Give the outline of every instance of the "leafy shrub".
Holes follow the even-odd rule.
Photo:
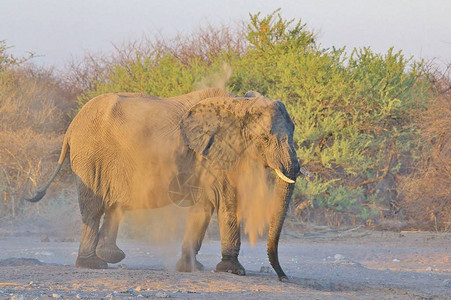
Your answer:
[[[411,116],[424,107],[428,97],[429,85],[422,70],[422,63],[411,62],[400,53],[391,49],[384,55],[373,53],[369,48],[355,49],[347,59],[344,49],[322,49],[316,46],[313,34],[307,31],[303,25],[284,20],[278,15],[273,14],[264,18],[257,15],[251,16],[248,37],[250,46],[238,63],[231,66],[234,70],[229,86],[234,92],[241,94],[247,90],[259,90],[268,97],[283,100],[296,125],[295,140],[298,157],[302,159],[305,166],[318,175],[315,181],[309,183],[302,178],[298,180],[296,197],[309,202],[312,208],[348,216],[347,222],[365,221],[370,223],[388,214],[390,201],[397,200],[397,188],[396,176],[410,166],[411,160],[401,160],[401,156],[406,155],[412,158],[417,150],[414,138],[418,133]]]

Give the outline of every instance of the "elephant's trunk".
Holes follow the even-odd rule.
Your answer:
[[[294,187],[294,184],[289,183],[282,180],[278,178],[275,185],[275,195],[276,207],[273,214],[271,218],[269,230],[268,234],[267,251],[269,260],[271,265],[277,274],[280,281],[288,280],[279,263],[278,252],[278,246],[280,235],[282,228]]]
[[[280,280],[288,280],[279,263],[278,254],[278,246],[281,230],[286,216],[290,201],[294,188],[295,181],[300,169],[300,165],[291,141],[282,142],[278,141],[273,145],[272,149],[277,149],[274,151],[268,151],[267,154],[268,163],[269,167],[273,169],[278,176],[275,183],[274,192],[274,209],[271,218],[268,234],[267,251],[269,260],[273,268],[277,274]]]

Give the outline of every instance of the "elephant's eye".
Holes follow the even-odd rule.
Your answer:
[[[269,143],[269,137],[265,135],[263,135],[263,140],[265,143]]]

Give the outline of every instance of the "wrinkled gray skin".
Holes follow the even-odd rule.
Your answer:
[[[132,209],[161,207],[171,204],[170,183],[179,174],[189,175],[202,192],[190,208],[182,250],[182,255],[176,266],[178,271],[190,271],[203,268],[196,258],[213,211],[217,211],[221,239],[222,259],[215,269],[244,276],[245,271],[238,259],[240,247],[240,225],[237,219],[237,192],[235,180],[238,176],[241,160],[250,159],[276,171],[275,192],[277,207],[271,219],[268,236],[268,257],[280,280],[287,279],[278,262],[278,247],[279,237],[292,193],[295,179],[300,169],[293,145],[294,126],[282,102],[268,99],[255,92],[248,92],[245,97],[237,97],[219,89],[207,89],[178,97],[163,99],[141,94],[109,94],[96,97],[87,103],[72,121],[66,133],[58,166],[45,186],[39,189],[36,196],[27,200],[34,202],[40,200],[59,170],[69,149],[72,170],[76,173],[82,224],[82,234],[76,266],[84,268],[107,268],[107,263],[117,263],[126,256],[116,245],[118,227],[124,211]],[[102,214],[105,220],[99,230]]]

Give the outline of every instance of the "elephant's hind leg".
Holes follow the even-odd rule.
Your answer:
[[[125,258],[125,253],[116,245],[116,241],[119,225],[123,215],[122,209],[116,205],[107,210],[105,213],[103,223],[100,230],[99,235],[98,243],[96,249],[96,256],[109,263],[117,263]]]
[[[190,272],[194,270],[203,270],[204,266],[199,262],[197,261],[196,256],[201,247],[203,239],[214,209],[213,205],[207,199],[202,202],[199,202],[190,209],[187,221],[186,229],[182,246],[182,255],[176,265],[177,271],[184,272]]]
[[[78,186],[80,210],[82,217],[82,235],[77,259],[75,265],[77,267],[95,269],[104,269],[108,268],[108,263],[97,257],[95,251],[98,239],[98,233],[100,220],[103,213],[102,199],[94,195],[90,189],[86,187],[83,183],[79,182]]]

